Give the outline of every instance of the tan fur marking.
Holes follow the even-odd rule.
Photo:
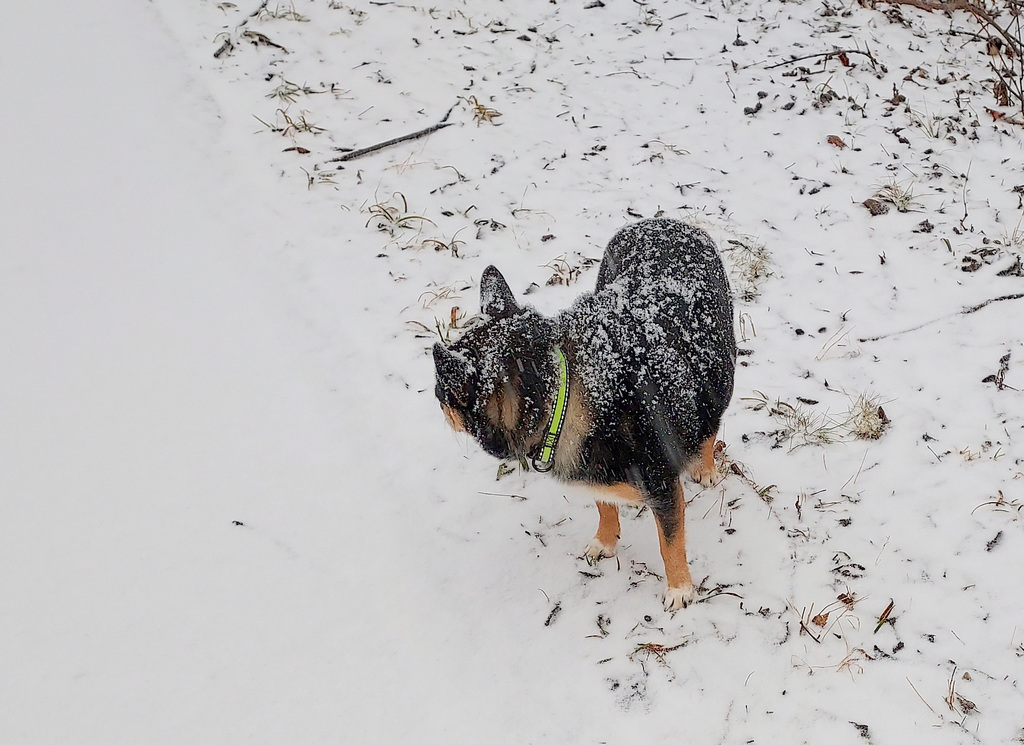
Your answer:
[[[682,486],[676,483],[676,491],[677,513],[676,512],[677,525],[671,541],[666,540],[664,531],[660,520],[656,519],[662,556],[664,560],[668,589],[679,588],[686,590],[692,596],[692,581],[688,566],[686,555],[685,530],[685,501]]]
[[[507,382],[489,399],[486,409],[487,415],[493,425],[503,427],[506,432],[512,432],[516,429],[518,422],[519,399],[514,387]]]
[[[699,454],[698,459],[689,466],[689,473],[692,479],[706,487],[712,486],[715,482],[716,470],[714,455],[716,443],[716,435],[713,435],[702,443]]]
[[[442,409],[446,420],[453,430],[457,432],[465,432],[466,430],[463,420],[460,414],[449,406],[442,405]]]
[[[604,546],[614,550],[620,536],[620,527],[618,507],[614,504],[598,501],[597,506],[599,517],[599,523],[595,537],[595,540]]]
[[[598,503],[604,502],[612,504],[621,503],[634,505],[642,503],[642,496],[637,488],[627,483],[621,483],[608,486],[600,485],[590,485],[600,492],[600,496],[594,497]]]

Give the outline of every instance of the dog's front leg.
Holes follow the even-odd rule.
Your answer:
[[[588,544],[584,552],[583,556],[591,565],[603,558],[614,556],[616,552],[616,547],[620,534],[620,524],[617,504],[600,501],[596,502],[599,515],[599,525],[595,535]]]
[[[599,516],[599,525],[596,534],[586,547],[583,556],[592,565],[602,558],[614,556],[620,533],[620,524],[617,504],[622,503],[633,505],[642,505],[644,501],[640,490],[633,483],[622,482],[609,485],[591,484],[602,495],[596,499]]]
[[[651,492],[651,508],[655,516],[666,573],[667,585],[664,597],[664,606],[667,611],[679,610],[693,600],[695,592],[687,562],[685,540],[685,500],[682,487],[677,477],[671,483]]]

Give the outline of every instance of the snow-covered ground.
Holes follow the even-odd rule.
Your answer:
[[[0,271],[0,742],[374,743],[401,742],[1004,743],[1024,741],[1024,425],[1022,347],[1024,133],[992,95],[990,60],[971,20],[888,6],[739,0],[731,3],[303,0],[287,3],[60,1],[9,8],[0,27],[0,66],[5,80]],[[578,558],[598,521],[588,494],[518,470],[495,481],[498,464],[447,428],[434,399],[430,345],[475,314],[480,270],[496,263],[521,298],[550,313],[592,287],[604,243],[627,221],[659,214],[697,221],[714,235],[732,272],[742,359],[724,430],[723,482],[704,491],[688,483],[688,550],[700,602],[671,616],[660,609],[660,555],[650,514],[626,515],[619,555],[592,568]],[[448,127],[342,164],[332,158],[442,122]],[[875,216],[862,203],[872,197],[889,211]]]

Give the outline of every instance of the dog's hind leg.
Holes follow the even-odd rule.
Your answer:
[[[664,597],[664,608],[669,611],[675,611],[687,605],[693,599],[695,592],[687,562],[685,540],[685,500],[681,484],[676,478],[672,487],[675,491],[669,503],[652,507],[655,516],[666,573],[667,585]]]
[[[591,565],[603,558],[614,556],[616,552],[616,547],[620,533],[620,524],[617,504],[597,501],[597,507],[599,515],[599,525],[595,535],[588,544],[584,551],[583,556]]]
[[[694,481],[699,483],[706,488],[713,486],[716,482],[717,472],[714,459],[714,455],[716,443],[716,434],[713,434],[701,444],[698,458],[689,466],[689,474]]]

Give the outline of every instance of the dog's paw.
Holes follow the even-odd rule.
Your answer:
[[[610,546],[602,542],[596,537],[589,542],[580,558],[585,559],[590,565],[594,565],[603,558],[609,558],[615,555],[616,551],[615,546]]]
[[[692,582],[680,587],[667,587],[664,596],[664,608],[666,611],[673,612],[687,606],[695,598],[695,591]]]
[[[714,486],[719,482],[721,478],[715,467],[705,468],[701,463],[690,468],[689,473],[691,479],[705,488],[709,488]]]

